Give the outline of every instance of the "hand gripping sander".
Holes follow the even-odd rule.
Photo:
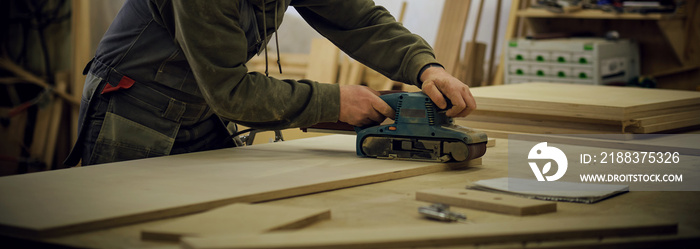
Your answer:
[[[373,157],[387,159],[433,161],[441,162],[470,160],[483,156],[486,150],[487,137],[485,133],[469,128],[455,125],[453,119],[445,115],[446,110],[439,109],[428,96],[421,92],[411,93],[394,93],[379,96],[394,109],[396,114],[395,122],[391,124],[359,128],[355,128],[357,133],[356,148],[358,156]]]

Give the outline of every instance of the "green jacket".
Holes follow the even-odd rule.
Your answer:
[[[202,96],[217,115],[225,119],[256,128],[277,129],[308,126],[320,122],[336,122],[339,115],[339,86],[335,84],[324,84],[308,80],[280,80],[255,72],[249,72],[244,64],[264,46],[264,34],[271,36],[282,21],[287,8],[292,5],[312,27],[353,58],[388,77],[396,81],[419,85],[419,70],[426,65],[437,62],[430,46],[419,36],[412,34],[392,17],[386,9],[369,0],[295,0],[291,1],[253,0],[246,2],[230,0],[154,0],[153,6],[160,15],[154,19],[168,29],[182,49],[192,70]],[[284,43],[284,37],[279,42]]]

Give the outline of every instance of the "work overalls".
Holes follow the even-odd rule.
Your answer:
[[[95,56],[85,69],[87,76],[81,102],[79,124],[79,137],[65,164],[76,165],[82,156],[83,165],[96,164],[230,147],[234,145],[224,124],[211,110],[202,97],[187,61],[181,49],[167,30],[154,20],[148,1],[130,0],[125,3],[98,46]],[[246,0],[241,2],[242,17],[241,26],[245,30],[250,48],[248,52],[250,58],[262,47],[253,12]]]

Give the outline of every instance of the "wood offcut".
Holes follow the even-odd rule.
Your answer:
[[[549,202],[523,198],[510,195],[491,193],[480,191],[461,189],[430,189],[416,192],[416,200],[434,203],[441,203],[453,206],[479,210],[519,216],[541,214],[545,213],[556,212],[557,208],[556,202]]]

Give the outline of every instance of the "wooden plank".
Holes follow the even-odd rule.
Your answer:
[[[71,62],[72,66],[71,79],[72,83],[69,89],[73,98],[79,103],[71,109],[71,142],[76,142],[78,135],[79,104],[82,94],[85,81],[85,77],[82,73],[84,68],[93,56],[95,52],[91,50],[93,46],[91,39],[91,26],[92,22],[90,17],[91,9],[91,0],[71,0],[71,13],[72,55]]]
[[[482,82],[482,86],[487,85],[493,85],[494,74],[494,67],[496,62],[496,58],[495,53],[498,41],[498,37],[499,33],[498,32],[500,28],[500,20],[501,12],[502,0],[497,0],[494,21],[494,25],[492,29],[492,36],[491,41],[489,44],[490,48],[489,51],[489,63],[485,79],[485,82]]]
[[[482,43],[478,43],[476,39],[478,34],[483,10],[484,0],[480,0],[475,23],[471,40],[467,42],[465,54],[463,59],[464,63],[463,68],[465,71],[465,76],[462,81],[466,84],[470,86],[479,86],[481,81],[480,78],[475,75],[475,72],[481,71],[480,75],[483,77],[483,57],[485,50],[486,45]]]
[[[311,40],[311,50],[308,61],[307,72],[305,78],[317,81],[323,83],[337,83],[340,50],[335,45],[325,38],[316,38]]]
[[[62,99],[58,98],[54,98],[51,104],[52,105],[50,119],[48,124],[48,128],[46,134],[46,141],[42,156],[43,160],[46,164],[45,170],[50,170],[53,166],[53,161],[56,150],[59,129],[61,120],[63,113],[63,107],[64,103]],[[55,77],[57,90],[61,91],[65,91],[68,87],[68,74],[65,72],[58,72]]]
[[[358,157],[355,150],[355,136],[341,135],[332,135],[282,142],[120,162],[88,167],[73,168],[34,174],[20,175],[0,178],[0,214],[0,233],[28,237],[48,236],[115,226],[196,212],[238,202],[258,202],[360,185],[408,177],[481,164],[481,158],[467,162],[445,164],[441,163],[384,160]]]
[[[199,237],[217,235],[256,234],[271,231],[293,229],[305,226],[324,219],[329,219],[331,214],[329,209],[317,208],[286,207],[267,204],[259,204],[255,205],[243,203],[237,203],[205,212],[176,219],[155,226],[144,228],[141,232],[141,239],[146,240],[178,241],[183,237]]]
[[[471,0],[446,0],[442,11],[440,24],[438,30],[434,48],[436,57],[445,68],[448,73],[454,75],[458,72],[457,68],[459,63],[459,59],[461,47],[471,4]]]
[[[527,138],[523,136],[519,137],[534,141],[547,141],[551,143],[555,143],[600,148],[609,148],[621,150],[639,151],[676,152],[685,155],[700,156],[700,147],[695,136],[685,136],[674,134],[657,134],[637,135],[633,134],[604,136],[578,136],[545,134],[528,134]],[[487,135],[491,136],[488,131]]]
[[[453,206],[479,210],[519,216],[541,214],[545,213],[556,212],[557,206],[555,202],[542,201],[518,197],[511,195],[492,193],[481,191],[462,189],[430,189],[416,192],[416,200],[435,203],[441,203]]]
[[[493,80],[493,85],[503,85],[504,72],[505,62],[505,58],[506,50],[508,46],[508,42],[512,39],[517,37],[518,26],[520,19],[517,15],[519,8],[520,8],[521,0],[511,0],[511,8],[509,12],[509,16],[504,37],[502,49],[498,66],[496,73]]]
[[[700,125],[700,117],[693,117],[693,118],[677,120],[661,123],[637,127],[633,126],[627,128],[630,132],[647,134],[676,129]]]
[[[648,216],[629,216],[621,215],[612,217],[600,216],[553,219],[536,218],[504,223],[468,224],[441,224],[417,226],[387,227],[380,227],[345,229],[331,229],[319,231],[280,232],[249,236],[221,236],[202,238],[183,238],[183,247],[192,249],[227,248],[322,248],[414,247],[458,245],[531,241],[564,240],[562,239],[631,236],[638,236],[654,234],[677,234],[677,223]]]
[[[677,112],[667,114],[655,116],[640,118],[632,120],[635,126],[641,127],[660,124],[662,123],[666,123],[670,121],[691,119],[695,118],[700,119],[700,110],[691,110],[693,111]]]
[[[532,114],[612,120],[624,121],[637,118],[667,113],[667,109],[685,107],[700,108],[700,92],[624,87],[566,84],[548,83],[524,83],[499,86],[490,86],[477,88],[470,90],[477,101],[480,110],[510,112],[527,113]]]
[[[470,86],[480,86],[484,78],[484,63],[486,48],[486,44],[477,42],[467,42],[464,57],[465,59],[461,69],[462,74],[459,78],[466,84]]]
[[[514,134],[523,133],[546,134],[622,134],[622,126],[606,126],[602,125],[598,126],[594,125],[588,125],[574,124],[571,126],[566,125],[566,123],[561,123],[565,126],[548,126],[532,124],[502,123],[483,121],[478,121],[466,119],[459,119],[455,122],[460,125],[481,130],[482,129],[498,130]]]

